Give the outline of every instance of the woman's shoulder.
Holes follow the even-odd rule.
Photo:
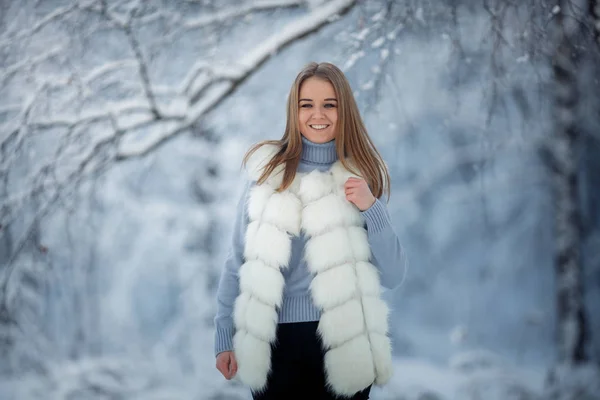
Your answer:
[[[265,141],[254,144],[250,147],[245,158],[245,169],[248,175],[248,180],[257,181],[262,173],[262,171],[268,163],[277,153],[282,147],[275,141]]]

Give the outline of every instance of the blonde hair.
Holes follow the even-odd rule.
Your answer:
[[[306,79],[313,77],[319,78],[330,82],[334,88],[338,101],[338,111],[337,130],[335,137],[337,155],[343,166],[349,171],[362,177],[370,187],[375,197],[380,198],[385,191],[389,198],[390,186],[390,179],[388,169],[369,136],[361,117],[348,80],[340,69],[331,63],[319,63],[311,62],[304,67],[297,76],[291,88],[287,102],[287,119],[285,131],[281,139],[263,141],[252,146],[243,159],[243,166],[247,163],[252,154],[262,146],[269,144],[278,146],[279,150],[265,166],[256,184],[262,184],[279,165],[284,164],[285,166],[282,182],[278,190],[283,191],[290,186],[294,178],[301,158],[302,144],[298,113],[299,103],[299,94],[301,86]]]

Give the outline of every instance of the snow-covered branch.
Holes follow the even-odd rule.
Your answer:
[[[57,20],[66,16],[79,8],[79,1],[74,1],[71,5],[60,7],[50,13],[35,24],[31,28],[18,31],[17,33],[8,32],[0,37],[0,49],[16,41],[30,37],[42,29],[49,24]],[[15,29],[21,28],[18,26],[14,26]],[[9,31],[14,31],[14,29],[9,29]]]
[[[22,60],[12,65],[6,66],[0,74],[0,88],[4,86],[7,80],[23,69],[26,68],[32,68],[41,63],[61,53],[63,49],[61,46],[57,46],[57,47],[49,50],[39,55],[35,56],[31,58]]]
[[[200,59],[193,63],[180,84],[172,86],[153,82],[151,59],[146,52],[140,21],[152,21],[153,9],[144,2],[110,4],[105,1],[79,2],[51,13],[31,29],[5,36],[4,41],[32,40],[42,28],[75,11],[82,11],[82,18],[93,18],[90,32],[95,33],[97,21],[109,23],[101,26],[126,38],[124,57],[111,58],[86,70],[73,63],[61,53],[71,51],[70,47],[50,49],[43,54],[28,54],[2,74],[10,86],[9,76],[32,76],[31,67],[69,60],[60,66],[60,75],[33,74],[32,86],[18,89],[21,112],[10,122],[11,130],[0,139],[0,170],[6,178],[26,152],[37,151],[28,147],[37,139],[57,142],[57,146],[28,167],[29,173],[0,200],[0,222],[6,230],[33,200],[37,202],[34,222],[46,216],[63,194],[88,177],[119,161],[145,156],[179,135],[190,130],[199,120],[247,80],[265,61],[288,45],[317,30],[351,8],[356,0],[334,0],[310,9],[264,40],[260,41],[239,60],[215,62]],[[226,9],[211,16],[213,23],[255,12],[301,6],[301,1],[280,0],[259,2],[236,9]],[[23,231],[11,250],[10,265],[34,231],[32,226]],[[15,101],[10,99],[8,103],[13,114]],[[197,18],[194,23],[185,26],[198,26]],[[178,20],[176,13],[170,19]],[[76,21],[72,18],[64,23]]]
[[[291,43],[315,31],[328,22],[337,15],[344,13],[354,4],[356,0],[334,0],[298,19],[289,23],[279,31],[274,33],[245,54],[239,61],[229,61],[210,66],[204,63],[200,63],[190,73],[183,83],[182,91],[189,92],[194,79],[202,75],[189,97],[195,100],[209,85],[223,81],[229,81],[235,85],[246,78],[271,56],[275,54]]]
[[[145,140],[142,145],[118,150],[118,159],[144,156],[177,135],[187,130],[192,124],[217,105],[231,93],[265,62],[270,57],[291,43],[317,30],[337,15],[344,13],[354,4],[356,0],[334,0],[285,26],[282,30],[272,35],[252,49],[238,62],[229,62],[216,65],[209,65],[201,62],[196,66],[196,70],[192,71],[184,81],[181,90],[188,95],[190,102],[190,108],[188,118],[179,126],[156,135],[150,140]],[[209,92],[207,96],[202,95]]]
[[[237,7],[233,7],[219,11],[211,15],[207,15],[186,21],[184,26],[188,28],[196,28],[205,27],[209,25],[221,23],[256,12],[277,9],[298,7],[305,3],[305,1],[299,0],[261,0],[244,4]]]
[[[130,26],[126,25],[125,31],[135,55],[139,71],[140,77],[144,90],[145,95],[150,107],[151,112],[157,120],[161,118],[151,86],[147,65],[143,57],[138,40],[133,33]]]

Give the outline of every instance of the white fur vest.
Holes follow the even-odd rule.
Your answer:
[[[278,319],[277,309],[282,306],[284,279],[280,270],[288,267],[291,251],[291,235],[298,236],[302,231],[309,237],[303,254],[313,277],[310,288],[313,302],[322,312],[318,327],[325,352],[324,360],[327,382],[336,394],[351,395],[374,383],[380,385],[386,383],[392,375],[391,346],[388,336],[388,307],[380,298],[379,272],[369,261],[371,254],[363,219],[358,209],[344,198],[344,183],[351,175],[338,160],[327,172],[314,171],[308,174],[297,174],[292,186],[281,193],[275,192],[282,179],[282,168],[276,169],[266,182],[253,188],[247,205],[250,222],[247,229],[244,254],[245,260],[239,271],[240,293],[234,305],[234,320],[236,331],[234,338],[234,349],[238,364],[238,377],[253,390],[259,391],[265,388],[271,365],[271,344],[275,342]],[[265,145],[253,154],[248,164],[248,171],[252,179],[258,179],[264,165],[274,154],[274,146]]]

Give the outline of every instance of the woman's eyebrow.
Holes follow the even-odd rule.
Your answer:
[[[327,98],[323,100],[326,101],[336,101],[337,103],[337,99],[333,98]],[[311,99],[299,99],[299,103],[301,101],[314,101]]]

